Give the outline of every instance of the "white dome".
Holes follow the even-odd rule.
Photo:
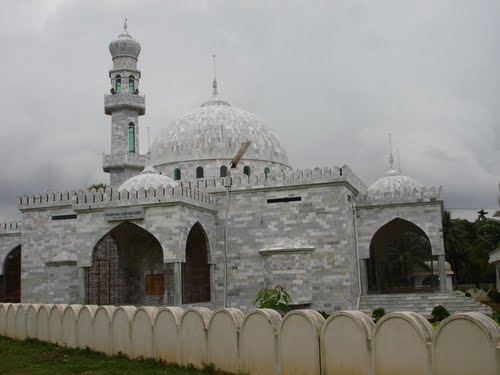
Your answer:
[[[215,95],[200,107],[180,117],[169,125],[153,143],[151,150],[155,166],[190,161],[213,160],[231,160],[242,144],[247,141],[251,142],[250,147],[244,155],[244,159],[278,163],[288,166],[288,159],[286,151],[273,131],[268,128],[252,114],[241,109],[233,107],[227,102]]]
[[[391,169],[386,173],[386,175],[378,180],[369,187],[366,194],[367,197],[373,197],[377,195],[392,194],[396,192],[418,193],[422,191],[424,187],[416,180],[410,177],[402,175],[397,170]]]
[[[146,190],[150,188],[171,188],[177,186],[177,183],[169,177],[161,174],[155,169],[151,166],[146,166],[141,173],[125,181],[118,189],[120,191],[125,191],[138,190],[142,188]]]

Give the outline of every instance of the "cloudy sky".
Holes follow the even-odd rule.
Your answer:
[[[1,91],[0,182],[0,222],[17,218],[16,197],[23,194],[78,189],[96,182],[108,182],[108,177],[102,171],[102,154],[110,149],[110,118],[103,113],[103,95],[110,90],[108,71],[112,63],[108,48],[109,42],[120,34],[124,18],[129,18],[129,32],[143,45],[138,68],[142,69],[141,92],[146,95],[147,111],[140,124],[141,128],[150,127],[151,140],[175,118],[201,104],[211,93],[212,67],[211,55],[216,52],[219,93],[232,104],[254,113],[276,132],[288,151],[293,168],[321,167],[347,164],[369,185],[388,170],[388,134],[392,133],[394,149],[400,148],[402,171],[428,186],[444,186],[446,208],[492,210],[498,207],[498,185],[500,181],[500,2],[492,0],[294,1],[234,1],[18,0],[0,0]],[[142,152],[147,150],[147,138],[141,138]]]

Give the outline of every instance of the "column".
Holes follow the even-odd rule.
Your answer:
[[[443,255],[438,255],[438,263],[439,273],[440,283],[439,288],[440,286],[440,292],[443,293],[447,292],[446,274],[445,263],[445,256]]]
[[[79,290],[79,299],[78,303],[82,304],[82,305],[86,303],[85,296],[85,273],[86,267],[78,267]]]

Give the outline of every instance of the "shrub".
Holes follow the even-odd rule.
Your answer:
[[[289,311],[289,306],[288,306],[291,301],[291,299],[289,295],[286,291],[284,286],[279,285],[272,289],[270,288],[262,288],[257,294],[254,304],[261,308],[268,308],[273,309],[277,311],[282,315]]]
[[[324,311],[318,311],[318,313],[320,313],[326,321],[326,318],[327,320],[330,315],[331,314],[328,314]]]
[[[495,288],[494,290],[493,288],[489,290],[487,294],[491,299],[492,300],[496,303],[500,303],[500,292],[498,292]]]
[[[375,323],[377,323],[378,320],[383,317],[386,313],[384,308],[375,308],[372,313],[372,317]]]
[[[467,290],[465,293],[465,296],[470,297],[471,297],[471,295]]]
[[[447,309],[443,306],[442,305],[438,305],[434,307],[431,313],[433,318],[434,323],[435,322],[439,322],[450,316],[450,314]]]

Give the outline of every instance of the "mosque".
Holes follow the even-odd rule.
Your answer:
[[[256,294],[261,288],[283,286],[290,295],[293,308],[312,308],[329,312],[342,309],[360,309],[363,302],[374,296],[451,295],[451,270],[444,258],[442,226],[443,204],[441,188],[427,188],[393,168],[392,154],[388,172],[369,187],[348,166],[294,170],[277,135],[253,114],[233,106],[218,95],[217,80],[213,81],[213,95],[198,107],[174,120],[152,144],[149,153],[139,153],[140,119],[146,112],[145,98],[139,90],[141,73],[137,66],[141,45],[128,33],[126,23],[123,32],[109,46],[114,67],[109,71],[110,94],[104,96],[104,111],[111,119],[111,153],[103,156],[103,170],[110,174],[110,183],[105,189],[47,193],[18,197],[18,208],[23,214],[21,222],[3,223],[0,228],[0,301],[35,303],[79,303],[106,305],[162,305],[253,308]]]

